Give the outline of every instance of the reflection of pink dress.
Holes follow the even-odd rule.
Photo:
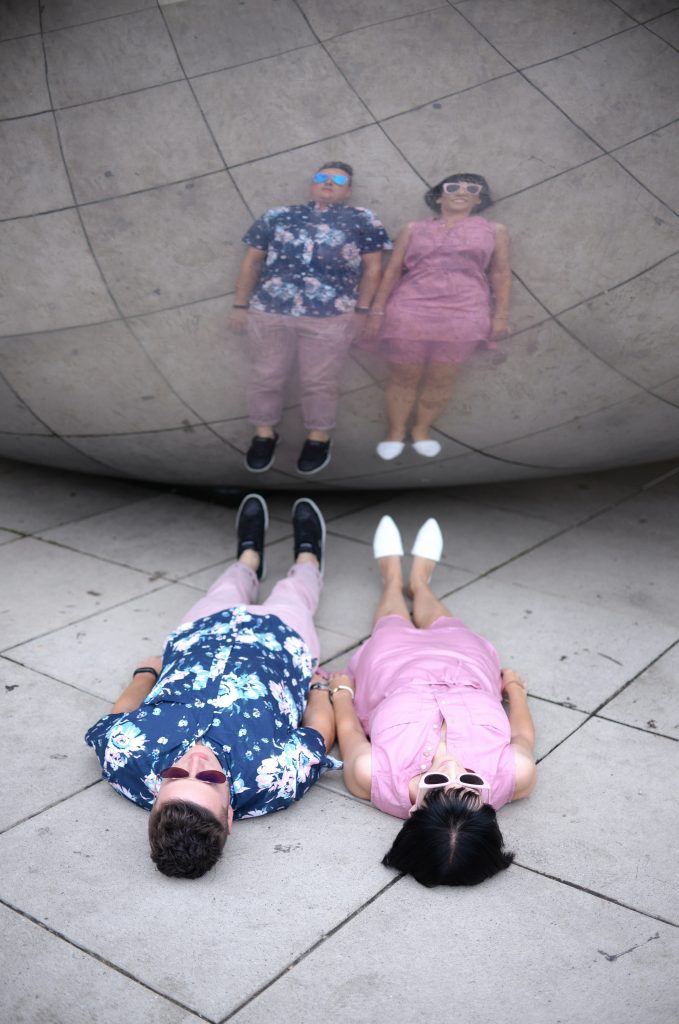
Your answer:
[[[439,351],[446,351],[446,361],[461,362],[471,354],[480,342],[487,340],[490,332],[491,296],[486,274],[495,246],[495,224],[480,216],[469,216],[450,229],[439,219],[414,222],[404,260],[404,272],[388,302],[381,338],[390,352],[398,356],[399,361],[407,361],[408,343],[413,343],[413,355],[417,355],[422,342],[435,342]]]

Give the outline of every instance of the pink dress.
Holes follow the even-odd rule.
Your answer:
[[[495,224],[478,215],[468,217],[450,228],[437,218],[413,223],[404,261],[404,271],[386,306],[381,338],[395,361],[400,362],[417,361],[421,359],[421,343],[439,343],[436,347],[438,353],[446,353],[442,361],[459,363],[468,358],[480,342],[489,338],[491,319],[491,292],[486,274],[495,246]]]
[[[396,817],[407,818],[411,805],[407,786],[412,778],[430,768],[445,720],[447,749],[468,769],[479,773],[491,784],[491,805],[496,809],[513,799],[516,777],[509,722],[501,702],[500,660],[492,644],[471,631],[457,618],[441,617],[427,630],[420,630],[401,617],[392,615],[380,619],[368,641],[354,654],[347,672],[356,681],[355,707],[362,725],[371,742],[372,758],[371,803]]]

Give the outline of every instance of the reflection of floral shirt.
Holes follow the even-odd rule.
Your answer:
[[[312,674],[312,658],[302,638],[275,615],[255,615],[240,605],[180,626],[167,640],[160,679],[140,707],[132,712],[105,715],[88,730],[85,739],[97,752],[104,776],[119,793],[150,810],[160,783],[157,773],[175,763],[199,739],[214,752],[229,779],[235,817],[255,816],[278,810],[301,797],[325,770],[339,766],[335,760],[326,756],[323,738],[315,728],[299,727]]]
[[[313,202],[304,205],[280,207],[269,210],[253,224],[243,239],[246,244],[267,253],[257,287],[251,299],[251,308],[260,311],[299,316],[325,317],[351,312],[355,306],[361,270],[361,257],[365,254],[393,248],[381,221],[368,209],[339,205],[319,210]]]

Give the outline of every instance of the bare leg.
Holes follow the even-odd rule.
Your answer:
[[[458,365],[436,362],[427,364],[422,390],[417,405],[415,422],[411,432],[414,441],[426,440],[430,439],[430,428],[449,403],[452,393],[454,380],[458,369]]]
[[[429,628],[439,617],[452,617],[452,613],[445,606],[432,592],[429,585],[429,580],[436,563],[416,555],[413,560],[409,584],[409,592],[413,600],[413,619],[417,627],[423,629]]]
[[[423,370],[423,364],[391,364],[389,377],[385,390],[389,427],[386,440],[393,441],[403,441],[405,437],[408,421],[417,399],[417,390]]]
[[[391,555],[377,560],[383,580],[383,591],[374,616],[374,624],[381,618],[388,615],[397,615],[410,622],[410,615],[403,594],[403,582],[400,555]]]

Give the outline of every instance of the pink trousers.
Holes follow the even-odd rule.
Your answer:
[[[328,431],[335,428],[340,376],[354,337],[354,315],[350,313],[327,317],[295,316],[251,311],[247,318],[251,369],[247,400],[248,417],[254,426],[273,427],[279,423],[282,413],[285,389],[296,355],[298,359],[303,421],[305,429]]]
[[[319,603],[322,586],[322,578],[316,565],[312,563],[294,564],[285,578],[277,582],[266,601],[260,605],[253,603],[257,594],[258,584],[256,573],[239,561],[228,567],[209,589],[206,595],[193,605],[182,619],[183,624],[237,605],[245,605],[248,611],[257,614],[274,614],[299,634],[308,646],[314,659],[318,660],[320,656],[320,646],[313,619]]]

